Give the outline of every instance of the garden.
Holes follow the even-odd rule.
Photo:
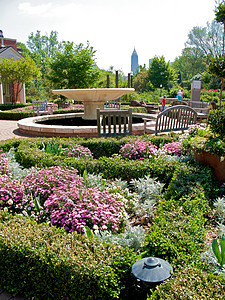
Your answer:
[[[149,135],[124,137],[120,139],[112,138],[40,138],[14,139],[0,142],[0,269],[1,273],[0,286],[14,294],[20,294],[29,299],[224,299],[225,285],[225,194],[224,185],[215,179],[213,167],[196,162],[193,155],[193,146],[199,151],[203,148],[212,153],[216,147],[207,147],[213,143],[213,139],[223,145],[223,126],[224,114],[220,113],[220,122],[214,123],[220,112],[216,111],[209,118],[207,130],[194,126],[186,133],[181,135],[173,134],[154,136]],[[151,256],[165,259],[174,268],[171,278],[149,291],[131,272],[132,265],[141,258]],[[224,159],[225,147],[221,146],[218,153],[220,160]]]

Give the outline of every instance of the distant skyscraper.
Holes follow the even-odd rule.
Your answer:
[[[138,64],[138,56],[136,51],[135,49],[135,47],[131,56],[131,72],[135,73],[137,72]]]

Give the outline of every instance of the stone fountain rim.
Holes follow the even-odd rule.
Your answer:
[[[58,119],[76,117],[83,117],[84,113],[69,113],[65,114],[58,114],[50,115],[38,116],[27,118],[22,119],[17,122],[20,131],[26,133],[35,135],[46,136],[44,135],[51,136],[60,136],[64,137],[81,136],[88,136],[93,137],[97,136],[97,126],[74,126],[54,125],[38,124],[37,121],[42,121],[54,119]],[[141,135],[143,132],[143,123],[138,123],[136,124],[132,124],[133,131],[138,132],[142,131]],[[143,119],[148,117],[150,114],[136,113],[132,113],[132,117],[138,117]],[[82,135],[83,131],[85,131],[85,135]]]

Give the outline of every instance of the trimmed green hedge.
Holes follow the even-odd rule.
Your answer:
[[[220,276],[211,274],[211,273],[203,271],[201,268],[190,265],[185,267],[176,274],[176,276],[172,276],[171,278],[160,285],[156,289],[151,296],[150,300],[169,300],[194,299],[198,299],[213,300],[211,299],[223,300],[225,293],[225,279]]]
[[[94,174],[102,173],[105,178],[120,178],[129,181],[134,178],[141,178],[148,174],[162,182],[168,184],[178,164],[177,162],[162,162],[161,160],[149,161],[150,160],[140,161],[124,160],[116,157],[112,158],[104,156],[98,159],[84,159],[68,158],[47,153],[41,150],[43,147],[42,139],[27,139],[21,141],[17,148],[16,157],[17,161],[23,166],[27,168],[34,166],[41,167],[46,167],[60,165],[65,165],[76,168],[81,175],[85,169],[90,173],[96,173]],[[88,146],[85,142],[80,144]],[[71,140],[67,140],[67,143],[71,143]],[[96,142],[96,146],[101,143]],[[106,141],[107,146],[110,143]],[[113,144],[115,150],[115,145]],[[118,143],[117,145],[119,150]]]
[[[30,110],[26,111],[19,112],[7,111],[0,111],[0,119],[5,120],[20,120],[24,118],[31,117],[33,117],[33,112],[32,110],[28,111]],[[54,111],[53,114],[61,114],[72,113],[81,112],[84,110],[76,109],[61,109]]]
[[[38,299],[107,299],[128,299],[132,294],[136,294],[138,290],[133,277],[130,271],[132,265],[137,259],[136,255],[132,252],[124,249],[120,247],[102,243],[95,239],[89,239],[74,232],[73,234],[66,234],[64,230],[58,229],[43,223],[38,225],[27,218],[17,216],[13,217],[0,212],[0,273],[5,276],[0,276],[0,286],[15,294],[21,294],[27,297]]]
[[[14,104],[10,103],[5,103],[7,104],[0,104],[0,110],[2,111],[14,109],[21,108],[25,107],[30,105],[31,104],[19,103],[12,103]]]

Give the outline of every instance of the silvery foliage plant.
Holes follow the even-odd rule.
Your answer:
[[[218,236],[222,241],[222,243],[218,244],[217,247],[217,255],[215,255],[215,250],[213,252],[213,243],[209,250],[202,255],[203,260],[205,260],[209,265],[214,273],[219,274],[225,276],[225,269],[224,265],[222,266],[220,265],[218,261],[218,257],[223,253],[221,252],[225,250],[220,248],[222,244],[224,249],[224,246],[225,226],[224,224],[223,224],[225,220],[225,197],[221,197],[223,198],[219,198],[214,202],[214,206],[216,210],[216,212],[215,212],[219,222],[218,227]],[[215,238],[213,242],[215,244]],[[215,249],[215,245],[214,246]]]
[[[138,179],[133,179],[130,183],[134,186],[134,190],[137,192],[138,196],[138,201],[134,210],[136,214],[142,215],[146,215],[147,217],[151,217],[157,203],[158,197],[162,194],[163,184],[159,182],[152,178],[151,179],[149,175],[143,178],[136,180]]]
[[[216,209],[216,214],[220,223],[224,223],[225,217],[225,197],[221,197],[223,198],[219,198],[214,202],[214,206]]]
[[[124,247],[128,247],[129,249],[133,249],[137,252],[144,245],[145,235],[146,235],[144,229],[140,226],[136,226],[134,227],[130,227],[122,233],[118,234],[114,234],[106,230],[95,230],[94,234],[98,239],[107,243],[120,245],[120,246]]]
[[[31,169],[24,168],[16,161],[15,156],[15,148],[11,148],[7,154],[6,155],[7,160],[8,158],[8,163],[9,171],[12,177],[16,179],[21,179],[27,176],[34,168],[29,168]]]

